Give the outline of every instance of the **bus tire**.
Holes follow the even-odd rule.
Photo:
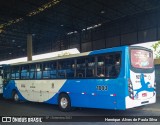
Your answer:
[[[69,96],[68,95],[68,94],[63,93],[59,95],[58,101],[58,105],[61,111],[66,112],[71,111],[71,101]]]
[[[18,102],[19,101],[19,97],[16,91],[13,91],[12,93],[12,97],[13,101]]]

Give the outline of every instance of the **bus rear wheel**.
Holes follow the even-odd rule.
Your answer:
[[[16,91],[13,91],[12,98],[15,102],[18,102],[19,101],[19,97]]]
[[[71,109],[71,103],[70,99],[68,95],[64,93],[60,94],[58,101],[58,105],[61,111],[66,112],[70,111]]]

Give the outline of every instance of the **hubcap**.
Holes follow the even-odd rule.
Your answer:
[[[14,96],[14,100],[17,101],[18,101],[19,98],[17,92]]]
[[[62,98],[61,99],[60,103],[62,108],[65,109],[68,105],[68,100],[64,97]]]

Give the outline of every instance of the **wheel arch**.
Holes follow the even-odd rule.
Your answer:
[[[60,92],[58,96],[57,102],[58,100],[58,105],[61,106],[59,104],[61,97],[66,96],[67,96],[67,97],[69,100],[69,108],[68,109],[64,109],[64,111],[61,107],[61,111],[62,111],[66,112],[71,111],[72,107],[72,103],[69,93],[65,92]]]
[[[14,89],[16,88],[12,89],[11,94],[11,98],[12,98],[14,93],[18,93],[16,89]]]
[[[64,92],[60,92],[58,95],[58,100],[57,100],[58,102],[59,98],[62,94],[66,94],[69,98],[71,103],[71,98],[69,94],[70,93]],[[72,102],[71,105],[72,107]]]

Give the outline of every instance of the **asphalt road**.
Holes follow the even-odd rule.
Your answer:
[[[136,108],[123,111],[111,110],[98,109],[80,108],[74,110],[70,112],[60,112],[57,105],[53,105],[40,103],[24,102],[16,103],[10,100],[6,100],[2,99],[0,101],[0,116],[95,116],[93,119],[100,116],[118,116],[116,117],[122,116],[126,117],[127,116],[136,116],[134,117],[141,116],[146,116],[144,117],[151,116],[159,116],[159,120],[160,118],[160,98],[157,98],[157,102],[154,104],[144,106]],[[156,122],[112,122],[49,122],[45,123],[41,123],[41,124],[50,124],[63,125],[61,124],[70,125],[74,125],[72,124],[81,125],[99,125],[103,124],[116,125],[122,124],[120,125],[126,125],[130,124],[137,125],[159,125],[160,123]],[[26,123],[24,124],[37,124],[39,125],[40,123]],[[0,125],[3,125],[8,124],[10,123],[0,123]],[[17,124],[23,124],[21,123],[11,123],[12,125]],[[78,118],[81,119],[81,117]]]

